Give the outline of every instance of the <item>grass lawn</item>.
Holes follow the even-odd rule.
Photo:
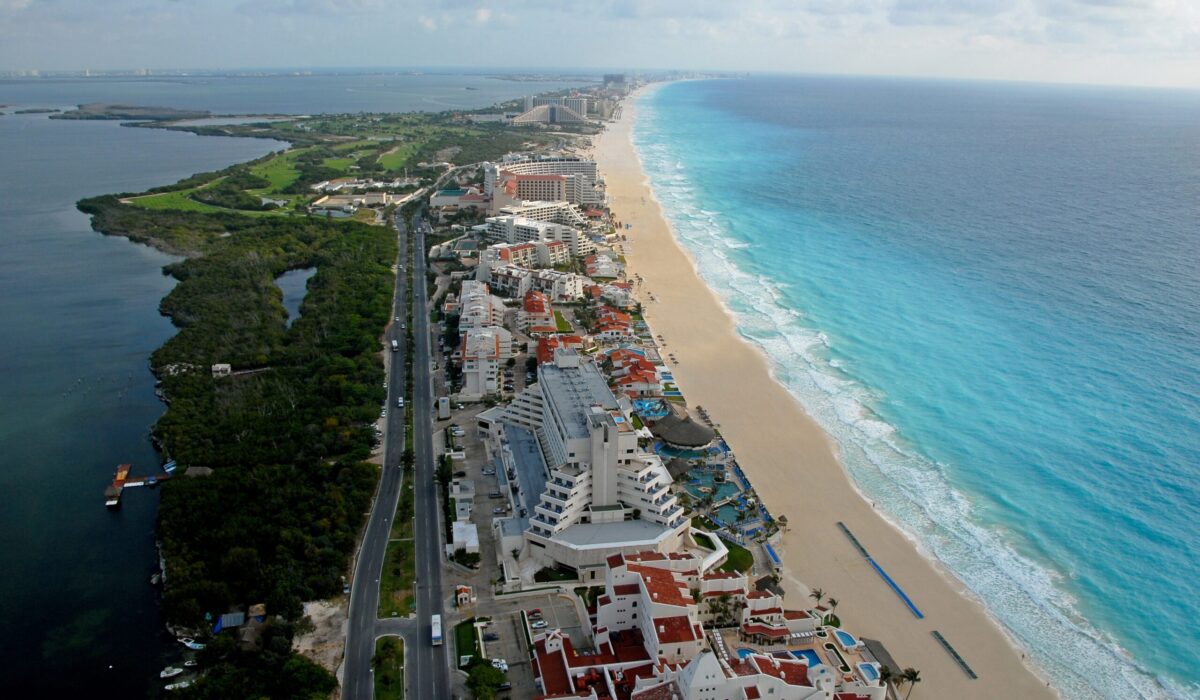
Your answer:
[[[399,145],[379,156],[378,161],[379,165],[388,170],[398,170],[404,167],[404,166],[412,155],[413,149],[411,145]]]
[[[744,573],[749,571],[752,567],[754,562],[754,558],[751,552],[745,548],[735,543],[724,539],[724,543],[729,550],[729,554],[726,562],[719,567],[719,571]]]
[[[555,309],[554,314],[557,330],[562,333],[570,333],[573,329],[571,325],[560,311],[556,310]]]
[[[183,190],[132,198],[128,200],[132,206],[154,210],[177,210],[207,212],[225,212],[230,210],[202,203],[192,199],[188,196],[199,188],[191,188]]]
[[[374,677],[374,697],[380,700],[402,700],[404,696],[404,651],[403,640],[395,637],[385,637],[377,640],[375,654],[372,663],[375,670]]]
[[[380,583],[379,617],[407,616],[415,604],[413,589],[415,561],[413,540],[389,541]]]
[[[348,167],[357,161],[351,157],[341,157],[339,158],[328,158],[323,161],[323,165],[330,168],[336,169],[344,173],[347,171]]]
[[[474,624],[476,618],[471,618],[456,625],[455,630],[455,648],[456,654],[460,657],[469,655],[473,657],[479,657],[478,631]],[[466,668],[466,666],[459,666],[459,668]]]
[[[269,188],[253,191],[260,194],[278,193],[294,183],[299,174],[294,163],[295,158],[305,149],[297,149],[288,151],[269,160],[254,166],[251,172],[268,180],[271,184]]]
[[[700,546],[710,550],[715,550],[715,545],[709,536],[702,533],[697,532],[693,533],[693,537],[697,544]]]

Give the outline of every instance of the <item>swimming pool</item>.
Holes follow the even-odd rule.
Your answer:
[[[863,679],[869,682],[874,682],[878,680],[880,676],[879,671],[874,663],[860,663],[857,667]]]
[[[737,651],[738,658],[743,660],[752,654],[757,653],[753,650],[748,648],[739,648]]]
[[[841,646],[846,650],[854,649],[859,646],[859,641],[851,634],[839,628],[834,630],[834,633]]]
[[[811,649],[802,649],[800,650],[792,650],[790,653],[797,659],[805,662],[809,668],[814,668],[821,665],[822,661],[816,651]]]

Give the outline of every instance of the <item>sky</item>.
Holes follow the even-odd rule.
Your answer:
[[[0,70],[314,68],[347,67],[541,67],[545,69],[665,69],[887,75],[1189,87],[1200,88],[1200,0],[15,0],[0,0]]]

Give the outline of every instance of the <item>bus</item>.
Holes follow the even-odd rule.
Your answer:
[[[399,345],[397,340],[393,339],[392,341],[391,339],[391,348],[393,352],[397,352],[399,348]]]
[[[431,633],[433,646],[442,646],[442,634],[441,615],[433,615],[431,619],[431,625],[432,629]]]

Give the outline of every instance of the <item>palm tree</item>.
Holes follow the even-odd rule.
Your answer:
[[[836,608],[838,605],[838,600],[831,597],[826,600],[826,602],[831,609],[831,614],[836,613]]]
[[[905,696],[905,700],[908,700],[915,685],[921,681],[919,670],[909,667],[903,671],[902,677],[909,685],[909,689]]]
[[[817,603],[815,604],[819,606],[824,597],[824,593],[823,589],[815,588],[810,591],[809,597],[813,599]]]
[[[889,666],[885,665],[881,665],[879,672],[879,680],[886,686],[888,682],[892,680],[893,676],[893,673]]]

